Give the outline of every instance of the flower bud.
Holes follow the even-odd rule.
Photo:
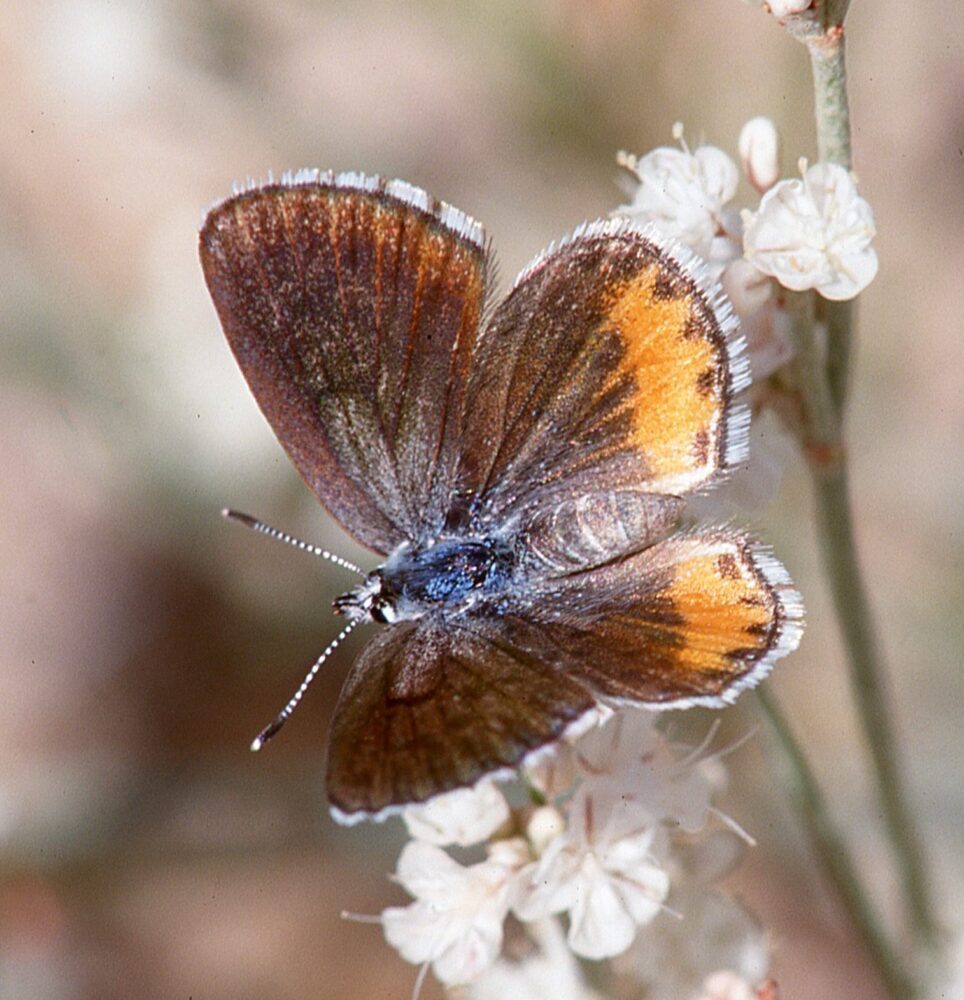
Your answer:
[[[813,0],[768,0],[768,5],[772,14],[778,18],[782,18],[801,13],[811,7]]]
[[[550,806],[544,806],[535,810],[529,821],[526,832],[533,849],[537,855],[541,854],[547,845],[565,830],[566,825],[563,817],[559,811]]]
[[[779,135],[773,122],[768,117],[760,116],[748,121],[743,127],[739,136],[738,147],[744,172],[748,180],[761,194],[766,192],[776,181],[779,175],[780,141]]]

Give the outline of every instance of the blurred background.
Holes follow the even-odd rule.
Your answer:
[[[333,569],[221,520],[218,509],[228,504],[373,566],[327,519],[276,444],[226,348],[197,263],[196,232],[206,206],[230,193],[232,182],[305,165],[405,177],[481,219],[494,239],[506,284],[533,253],[584,219],[604,215],[620,202],[614,153],[670,143],[672,122],[735,155],[739,126],[755,114],[772,116],[784,136],[784,175],[815,151],[806,53],[760,11],[735,0],[489,0],[485,3],[291,0],[6,0],[0,7],[0,994],[2,999],[408,997],[416,973],[385,946],[378,928],[340,921],[342,909],[371,914],[404,897],[386,878],[405,838],[399,824],[341,830],[326,815],[322,774],[327,722],[340,684],[362,637],[332,660],[282,737],[257,758],[246,749],[337,629],[328,604],[350,581]],[[847,23],[856,169],[877,216],[880,275],[863,297],[850,423],[859,542],[884,640],[912,807],[927,837],[933,882],[951,926],[962,894],[962,535],[964,396],[960,386],[964,194],[964,31],[955,0],[857,2]],[[723,806],[761,841],[729,883],[771,932],[776,976],[787,1000],[877,997],[875,976],[820,876],[770,763],[764,728],[730,759],[731,787]],[[790,568],[809,606],[805,642],[771,681],[824,779],[836,814],[883,899],[893,892],[826,589],[817,563],[807,479],[792,452],[778,496],[752,519]],[[752,696],[726,714],[724,734],[735,738],[758,724]]]

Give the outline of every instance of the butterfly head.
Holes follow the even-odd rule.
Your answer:
[[[367,620],[382,623],[390,623],[398,620],[397,597],[386,580],[383,568],[378,568],[369,574],[362,583],[336,598],[333,603],[336,613],[345,615],[352,620]]]

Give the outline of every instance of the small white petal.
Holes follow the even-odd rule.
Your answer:
[[[527,841],[521,837],[494,840],[487,845],[487,857],[489,861],[497,863],[511,870],[518,869],[531,862],[532,856]]]
[[[412,837],[425,842],[441,846],[449,845],[470,846],[484,841],[509,819],[509,808],[504,796],[494,782],[486,779],[479,782],[473,787],[460,789],[434,797],[426,803],[406,808],[403,813],[403,819]]]
[[[446,906],[452,896],[462,892],[465,869],[439,847],[419,841],[410,841],[404,848],[396,865],[396,879],[413,897]]]
[[[586,985],[579,963],[569,948],[557,919],[550,918],[528,925],[529,934],[539,946],[538,951],[518,961],[500,960],[466,990],[466,1000],[552,1000],[601,1000],[600,996]]]
[[[520,873],[517,897],[513,906],[514,913],[523,921],[539,920],[549,915],[564,912],[574,906],[577,893],[576,883],[583,852],[570,849],[570,839],[562,834],[549,844],[538,861],[529,866]]]
[[[711,146],[702,146],[697,148],[693,156],[698,165],[702,190],[719,210],[733,198],[739,182],[739,175],[733,160],[719,148]]]
[[[618,773],[624,770],[637,768],[644,757],[654,749],[660,738],[655,726],[656,713],[643,709],[624,709],[615,713],[600,726],[590,731],[577,742],[575,749],[577,766],[587,776]]]
[[[611,882],[603,879],[587,877],[575,905],[571,910],[568,940],[573,951],[584,958],[601,959],[620,954],[628,949],[635,938],[637,927]]]
[[[636,867],[615,883],[624,906],[637,926],[643,926],[655,918],[661,911],[669,889],[669,876],[661,869],[649,864],[643,864]]]
[[[502,947],[503,932],[501,918],[497,921],[484,916],[453,942],[433,963],[433,972],[442,983],[453,985],[471,982],[483,972],[497,959]]]
[[[432,960],[445,949],[449,942],[444,938],[444,925],[440,924],[438,914],[429,906],[419,903],[413,903],[406,907],[389,907],[382,912],[381,919],[385,937],[389,944],[397,950],[403,959],[413,964],[420,964]]]
[[[576,772],[572,748],[567,742],[558,742],[535,753],[525,763],[525,777],[547,800],[554,800],[570,791],[576,779]]]

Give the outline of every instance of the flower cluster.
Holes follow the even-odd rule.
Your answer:
[[[661,235],[681,242],[704,259],[710,278],[719,282],[740,319],[753,376],[749,401],[760,416],[769,408],[793,419],[794,409],[766,381],[793,358],[792,325],[787,292],[812,289],[825,298],[838,300],[855,297],[876,275],[877,257],[871,245],[875,231],[872,210],[858,193],[854,177],[836,164],[799,162],[801,177],[780,180],[780,145],[777,131],[771,120],[759,116],[746,123],[737,139],[742,174],[760,199],[755,209],[734,206],[741,170],[723,150],[706,144],[690,150],[679,124],[673,128],[679,147],[660,147],[641,157],[620,153],[617,161],[629,172],[628,200],[613,213],[655,228]],[[750,467],[707,498],[696,498],[689,506],[690,515],[715,518],[756,511],[775,494],[792,447],[770,419],[753,420]]]
[[[779,138],[773,123],[762,116],[746,123],[737,142],[745,177],[762,196],[757,209],[738,212],[729,205],[737,190],[739,172],[733,160],[722,150],[705,144],[691,151],[682,139],[682,128],[678,124],[673,132],[681,147],[659,147],[641,158],[622,153],[618,161],[632,174],[635,184],[631,202],[620,207],[618,213],[652,224],[661,232],[682,242],[706,260],[714,277],[720,280],[744,321],[774,296],[767,277],[792,290],[816,289],[825,299],[842,300],[855,297],[876,275],[877,259],[871,243],[875,233],[873,215],[868,203],[859,196],[853,176],[841,167],[830,163],[800,164],[801,179],[779,180]]]
[[[599,996],[587,985],[578,959],[619,959],[621,972],[638,982],[664,987],[675,965],[665,960],[664,939],[703,929],[713,931],[713,941],[724,942],[716,954],[694,939],[690,954],[676,942],[670,950],[681,957],[671,990],[686,990],[673,995],[714,996],[703,988],[720,969],[757,982],[766,972],[766,949],[757,927],[737,905],[714,893],[708,883],[720,877],[733,864],[735,835],[726,828],[708,832],[710,816],[720,817],[711,800],[721,781],[719,756],[674,745],[655,725],[653,713],[640,709],[600,710],[598,724],[575,740],[537,754],[522,768],[530,800],[515,809],[491,779],[407,809],[403,815],[411,838],[398,859],[395,877],[414,901],[384,910],[380,918],[387,941],[408,961],[431,968],[437,978],[468,1000],[510,996],[519,998],[553,996],[560,1000],[592,1000]],[[484,856],[473,863],[462,864],[445,849],[484,844]]]

